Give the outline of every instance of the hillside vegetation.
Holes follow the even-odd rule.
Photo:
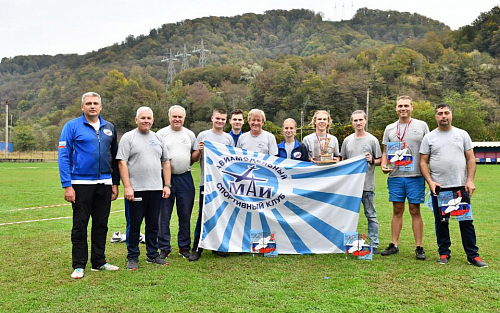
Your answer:
[[[495,6],[491,11],[481,14],[473,24],[454,31],[444,24],[420,15],[402,12],[359,9],[351,20],[339,22],[325,21],[319,13],[301,9],[268,11],[263,14],[247,14],[231,17],[208,17],[165,24],[150,31],[149,35],[129,36],[122,42],[84,55],[22,56],[2,59],[0,66],[0,91],[2,103],[8,98],[13,127],[12,131],[15,148],[21,150],[37,149],[44,150],[56,149],[60,130],[66,121],[81,114],[79,99],[84,92],[91,90],[102,94],[104,107],[102,115],[115,124],[120,134],[136,126],[133,120],[137,107],[145,105],[151,106],[155,113],[155,129],[168,125],[167,107],[176,104],[186,107],[188,112],[186,125],[196,132],[207,128],[212,109],[216,107],[249,109],[262,108],[268,117],[267,129],[279,134],[279,126],[287,116],[300,121],[301,111],[307,124],[315,109],[329,110],[336,124],[334,131],[341,139],[352,130],[349,126],[349,115],[353,110],[366,108],[367,88],[370,92],[369,131],[379,136],[387,124],[395,119],[394,103],[397,95],[408,94],[415,100],[415,117],[425,119],[433,129],[433,105],[442,102],[451,103],[455,109],[454,124],[469,131],[474,140],[500,140],[500,8]],[[173,66],[176,74],[169,77],[168,62],[161,62],[171,48],[177,60]],[[200,68],[200,47],[203,39],[206,65]],[[182,67],[182,52],[185,47],[190,55]]]

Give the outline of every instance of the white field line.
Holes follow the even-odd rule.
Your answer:
[[[23,221],[13,222],[0,223],[0,226],[12,225],[19,224],[29,223],[47,221],[57,220],[66,219],[70,219],[73,217],[71,216],[67,216],[65,217],[58,217],[42,219],[32,220]],[[117,210],[119,211],[114,211],[110,212],[110,214],[122,212],[126,211],[124,210]]]
[[[65,204],[48,205],[33,207],[21,208],[17,209],[13,209],[9,210],[10,212],[21,211],[31,210],[47,208],[60,207],[65,206],[69,206],[72,204],[70,203],[63,203]],[[124,200],[124,198],[122,196],[121,198],[117,198],[116,200]],[[195,202],[199,201],[196,198]]]
[[[1,167],[0,170],[11,170],[28,169],[40,169],[40,167]],[[58,166],[53,166],[55,167],[45,167],[42,169],[51,169],[58,168]]]
[[[24,208],[14,209],[8,210],[12,212],[17,211],[22,211],[38,209],[49,208],[66,206],[70,206],[72,204],[70,203],[66,203],[62,204],[48,205],[41,206]],[[124,199],[122,196],[121,198],[117,198],[116,200],[122,200]]]
[[[38,209],[47,208],[60,207],[65,206],[69,206],[72,204],[70,203],[65,203],[65,204],[47,205],[35,207],[22,208],[16,209],[14,209],[8,210],[12,212],[17,211],[22,211]]]
[[[71,216],[68,216],[64,217],[59,217],[42,219],[32,220],[14,222],[10,222],[0,223],[0,226],[28,223],[46,221],[65,219],[68,219],[73,217]],[[21,211],[38,209],[47,208],[57,207],[68,206],[72,204],[70,203],[64,203],[66,204],[49,205],[34,207],[27,208],[13,209],[8,211]],[[120,210],[118,211],[113,211],[109,213],[112,213],[124,212],[126,210]],[[117,198],[116,200],[121,200],[125,199],[122,196],[121,198]],[[196,203],[199,200],[195,200]]]

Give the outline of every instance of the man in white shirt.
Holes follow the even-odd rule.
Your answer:
[[[163,199],[160,214],[160,221],[158,239],[161,258],[166,258],[172,250],[170,240],[171,236],[170,231],[170,220],[174,205],[176,205],[179,223],[178,240],[179,254],[185,258],[189,258],[189,251],[191,246],[190,227],[191,216],[195,195],[195,188],[191,173],[192,155],[196,147],[196,138],[193,132],[183,126],[185,120],[186,112],[184,108],[177,105],[171,106],[168,113],[170,125],[158,131],[157,134],[163,137],[171,157],[171,194],[167,199]]]

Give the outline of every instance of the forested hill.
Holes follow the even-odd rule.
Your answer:
[[[441,35],[450,31],[449,27],[440,22],[415,13],[414,14],[406,12],[391,11],[371,10],[366,8],[360,8],[357,12],[354,17],[350,20],[343,22],[355,30],[363,34],[367,34],[371,39],[378,40],[388,43],[402,43],[408,39],[418,38],[422,39],[427,32],[431,31]]]
[[[279,124],[289,115],[299,120],[302,112],[307,121],[315,109],[329,109],[339,127],[348,122],[349,113],[354,109],[363,108],[366,102],[366,89],[370,86],[370,111],[372,132],[377,132],[386,121],[393,118],[393,110],[388,110],[397,94],[406,93],[422,101],[422,111],[428,115],[430,104],[447,99],[484,109],[498,107],[499,89],[498,63],[485,45],[466,45],[468,38],[450,30],[446,25],[420,15],[393,11],[359,9],[352,20],[337,22],[324,21],[320,14],[307,10],[274,10],[259,14],[250,13],[232,17],[208,17],[168,24],[151,30],[149,35],[129,36],[122,42],[84,55],[22,56],[2,59],[0,66],[0,93],[3,99],[10,99],[14,140],[25,139],[17,147],[54,148],[63,122],[80,114],[78,99],[84,91],[93,90],[103,95],[104,117],[112,121],[121,134],[133,127],[134,110],[141,105],[148,105],[154,108],[157,128],[167,124],[166,107],[177,103],[188,109],[187,125],[197,131],[207,127],[208,116],[214,107],[249,109],[255,107],[263,108],[269,115],[269,121]],[[480,109],[478,119],[484,124],[475,128],[478,138],[492,138],[499,122],[494,114],[485,118]],[[204,68],[200,66],[201,41],[206,51]],[[168,53],[171,49],[176,62],[172,62],[169,77]],[[181,63],[184,46],[187,52],[186,63]],[[474,25],[475,32],[482,28],[479,23]],[[168,91],[164,85],[168,78]],[[36,138],[31,142],[25,138]]]
[[[85,55],[29,56],[20,56],[13,58],[4,58],[1,63],[0,73],[25,74],[55,65],[74,69],[83,66],[122,63],[144,65],[151,63],[151,57],[159,57],[168,53],[169,49],[179,52],[185,43],[190,49],[195,46],[199,47],[201,38],[205,41],[205,48],[210,49],[218,61],[222,64],[243,60],[254,61],[265,58],[275,58],[280,55],[299,55],[304,56],[331,52],[344,53],[358,47],[376,44],[372,40],[380,41],[384,43],[401,43],[407,39],[423,38],[429,30],[439,34],[450,31],[449,27],[439,22],[420,15],[393,11],[369,10],[365,8],[359,10],[351,21],[339,22],[323,21],[321,14],[302,9],[290,10],[276,10],[268,11],[264,14],[255,14],[251,13],[232,17],[208,17],[191,20],[186,20],[173,24],[166,24],[150,31],[149,35],[129,36],[120,44],[116,44]],[[197,60],[191,62],[194,66]]]

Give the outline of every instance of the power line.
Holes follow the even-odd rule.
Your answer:
[[[175,70],[174,61],[176,61],[179,59],[174,58],[172,54],[172,49],[170,49],[170,56],[169,58],[165,57],[160,61],[163,62],[168,62],[168,67],[166,83],[166,90],[168,91],[169,86],[170,82],[174,79],[176,71]]]
[[[187,70],[189,67],[189,57],[193,56],[187,52],[187,49],[185,44],[184,43],[183,52],[184,53],[179,53],[174,56],[177,57],[181,57],[182,62],[181,65],[181,71]]]
[[[199,60],[199,67],[204,67],[206,63],[206,55],[205,57],[206,52],[210,52],[211,51],[204,48],[204,42],[202,38],[201,43],[201,47],[198,49],[193,50],[192,53],[196,53],[200,55]]]

